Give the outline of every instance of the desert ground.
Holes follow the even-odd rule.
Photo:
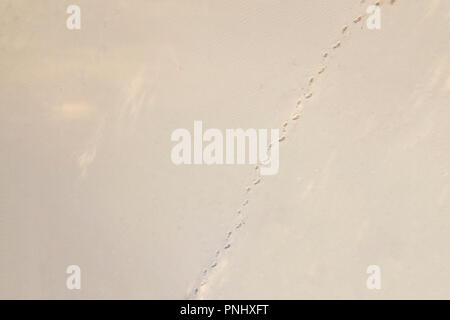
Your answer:
[[[369,29],[367,8],[378,1],[272,0],[109,1],[0,0],[0,299],[450,299],[450,2],[446,0],[380,0],[380,28]],[[171,133],[179,127],[191,130],[195,120],[201,120],[206,128],[278,128],[285,138],[279,145],[279,172],[274,175],[260,177],[255,165],[175,165],[171,160]],[[81,7],[81,29],[67,29],[67,7],[73,3]],[[70,264],[81,267],[81,289],[68,290],[66,269]],[[367,268],[375,264],[381,271],[381,288],[369,290]]]

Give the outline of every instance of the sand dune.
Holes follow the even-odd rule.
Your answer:
[[[78,1],[82,14],[81,30],[66,29],[66,3],[59,1],[14,1],[1,1],[0,74],[0,142],[2,146],[0,196],[0,298],[121,299],[280,299],[335,299],[450,298],[450,253],[448,246],[450,223],[450,128],[449,1],[380,1],[381,29],[369,30],[367,7],[378,1],[191,1]],[[191,128],[196,119],[209,128],[280,129],[279,173],[264,177],[256,165],[174,165],[171,161],[171,133],[178,128]],[[68,264],[81,267],[81,290],[68,290],[66,284]],[[368,290],[366,268],[372,264],[381,268],[381,290]]]

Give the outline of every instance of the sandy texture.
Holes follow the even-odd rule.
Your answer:
[[[365,10],[376,1],[268,1],[76,1],[82,11],[82,30],[70,31],[66,29],[66,8],[72,1],[0,1],[0,48],[0,298],[163,298],[285,298],[289,299],[312,298],[450,298],[450,94],[449,0],[381,1],[381,30],[367,30]],[[287,138],[280,144],[280,169],[277,175],[263,178],[255,185],[258,173],[252,165],[176,166],[170,160],[172,130],[192,127],[194,120],[202,120],[207,128],[280,128],[287,119]],[[82,290],[66,289],[66,266],[78,264],[82,271]],[[366,267],[375,264],[381,266],[382,290],[366,289]]]

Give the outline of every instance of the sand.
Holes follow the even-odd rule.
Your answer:
[[[70,31],[66,27],[68,1],[0,1],[1,22],[0,49],[0,171],[0,297],[16,299],[229,299],[339,299],[450,298],[450,253],[448,249],[450,225],[450,97],[449,56],[450,4],[447,0],[381,2],[381,29],[368,30],[366,8],[376,1],[191,1],[77,1],[82,13],[81,30]],[[287,121],[285,138],[280,144],[280,173],[260,178],[253,165],[175,165],[170,161],[171,133],[178,128],[191,128],[196,119],[209,128],[280,128]],[[66,289],[66,269],[70,264],[81,267],[81,290]],[[381,290],[368,290],[366,268],[377,264],[381,270]]]

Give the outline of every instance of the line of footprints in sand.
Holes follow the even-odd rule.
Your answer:
[[[192,299],[196,297],[203,286],[205,286],[208,280],[208,276],[217,266],[223,253],[231,248],[233,237],[242,227],[245,223],[246,219],[244,212],[245,207],[249,204],[249,199],[245,199],[237,209],[234,223],[232,229],[226,233],[224,244],[221,249],[216,250],[212,263],[208,267],[204,269],[201,275],[201,279],[199,285],[195,287],[191,295]],[[313,94],[312,88],[318,77],[326,71],[330,55],[328,51],[327,51],[322,54],[322,62],[315,75],[309,78],[306,89],[302,88],[301,98],[297,101],[294,112],[291,115],[288,120],[284,121],[282,125],[282,134],[279,139],[280,143],[287,139],[288,128],[301,118],[301,112],[304,107],[304,102],[312,98]],[[339,49],[346,35],[348,35],[350,26],[359,24],[365,16],[365,13],[354,18],[351,23],[342,27],[341,32],[341,38],[331,46],[331,50],[335,50]],[[258,165],[256,165],[252,185],[245,188],[246,195],[252,190],[252,186],[256,186],[262,182],[262,177],[260,174]],[[382,2],[380,0],[373,3],[376,5],[381,6]],[[395,3],[395,0],[389,0],[391,5]],[[270,152],[270,143],[267,151]],[[365,2],[365,0],[361,0],[361,4]]]

